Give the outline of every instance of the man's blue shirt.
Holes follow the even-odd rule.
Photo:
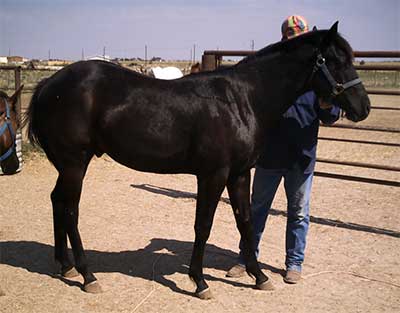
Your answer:
[[[299,97],[296,101],[284,114],[277,127],[270,131],[264,145],[262,154],[258,160],[257,165],[266,169],[282,171],[292,168],[297,162],[305,174],[313,173],[315,165],[319,125],[320,121],[325,124],[332,124],[339,118],[340,112],[339,107],[335,106],[329,109],[321,109],[319,105],[318,100],[314,92],[310,91]]]

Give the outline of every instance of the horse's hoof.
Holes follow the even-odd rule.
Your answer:
[[[213,296],[211,292],[210,288],[207,288],[199,292],[196,292],[196,296],[201,299],[204,300],[208,300],[213,298]]]
[[[268,280],[262,283],[258,284],[256,284],[255,288],[261,290],[266,291],[270,291],[275,289],[270,279],[268,279]]]
[[[71,269],[63,273],[62,274],[63,277],[67,278],[71,278],[79,276],[79,272],[73,267]]]
[[[94,294],[103,292],[102,291],[102,289],[100,285],[97,281],[94,281],[88,284],[84,285],[84,291],[88,293],[92,293]]]

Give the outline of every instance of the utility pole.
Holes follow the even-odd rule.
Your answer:
[[[195,59],[196,49],[196,44],[194,44],[193,47],[193,63],[195,63]]]
[[[104,45],[103,50],[103,59],[105,60],[106,51],[106,47]]]
[[[50,62],[51,55],[51,51],[49,48],[48,53],[48,59]]]
[[[145,66],[147,63],[147,45],[145,45]]]
[[[251,40],[251,50],[254,51],[254,45],[255,47],[254,41],[255,40]]]
[[[82,47],[82,51],[81,58],[83,60],[85,60],[84,54],[84,50]]]

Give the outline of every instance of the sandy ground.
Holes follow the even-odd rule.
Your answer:
[[[49,195],[54,186],[57,173],[46,158],[34,156],[25,162],[22,172],[12,176],[0,176],[1,195],[0,210],[0,312],[216,312],[400,312],[400,231],[399,188],[315,177],[311,208],[312,217],[302,281],[297,286],[283,283],[281,274],[284,267],[285,199],[281,187],[276,197],[261,246],[260,262],[265,273],[273,279],[276,290],[267,292],[253,289],[254,282],[250,277],[231,279],[225,277],[225,273],[236,261],[239,236],[225,191],[218,207],[204,262],[204,272],[215,298],[209,301],[202,301],[193,296],[194,287],[187,275],[194,236],[194,213],[196,190],[195,177],[187,175],[158,175],[138,172],[126,168],[105,157],[93,160],[86,175],[80,208],[80,229],[89,262],[105,292],[96,295],[84,293],[81,289],[82,278],[67,280],[54,276],[52,214]],[[396,166],[400,164],[399,150],[389,147],[366,148],[359,144],[349,145],[320,141],[319,156]],[[338,166],[318,164],[318,170],[400,181],[399,172],[347,168]],[[370,134],[323,128],[321,134],[395,142],[400,143],[400,134]],[[365,123],[388,125],[386,119],[393,120],[393,114],[385,114],[383,120],[380,113],[373,113]],[[375,104],[390,105],[393,97],[371,97]]]

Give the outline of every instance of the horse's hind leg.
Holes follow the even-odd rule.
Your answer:
[[[59,170],[59,176],[57,184],[57,191],[62,200],[63,207],[58,207],[63,213],[63,225],[70,241],[75,261],[75,266],[77,270],[84,278],[84,290],[93,293],[101,292],[101,289],[97,282],[95,277],[89,269],[78,228],[79,207],[79,203],[82,187],[83,180],[87,167],[88,161],[84,164],[76,164],[73,166],[66,166]],[[60,232],[60,238],[65,239],[65,234]]]
[[[221,195],[226,183],[227,175],[227,169],[223,169],[218,172],[207,177],[198,177],[198,192],[196,208],[195,231],[195,240],[192,255],[189,273],[190,278],[194,281],[197,287],[196,294],[200,299],[210,299],[212,296],[208,286],[204,279],[203,272],[203,259],[206,242],[208,240],[210,233],[216,208]]]
[[[243,245],[243,249],[247,272],[256,278],[256,288],[264,290],[270,290],[274,288],[268,277],[263,274],[260,268],[255,255],[253,230],[250,213],[250,170],[244,174],[234,177],[232,177],[228,180],[227,187],[237,226],[241,235]]]
[[[61,267],[61,274],[65,277],[73,277],[78,275],[77,271],[73,267],[72,263],[68,255],[67,248],[66,216],[65,204],[64,203],[62,191],[62,180],[58,177],[56,185],[51,195],[52,204],[53,206],[53,223],[54,231],[55,253],[55,260],[60,263]]]

